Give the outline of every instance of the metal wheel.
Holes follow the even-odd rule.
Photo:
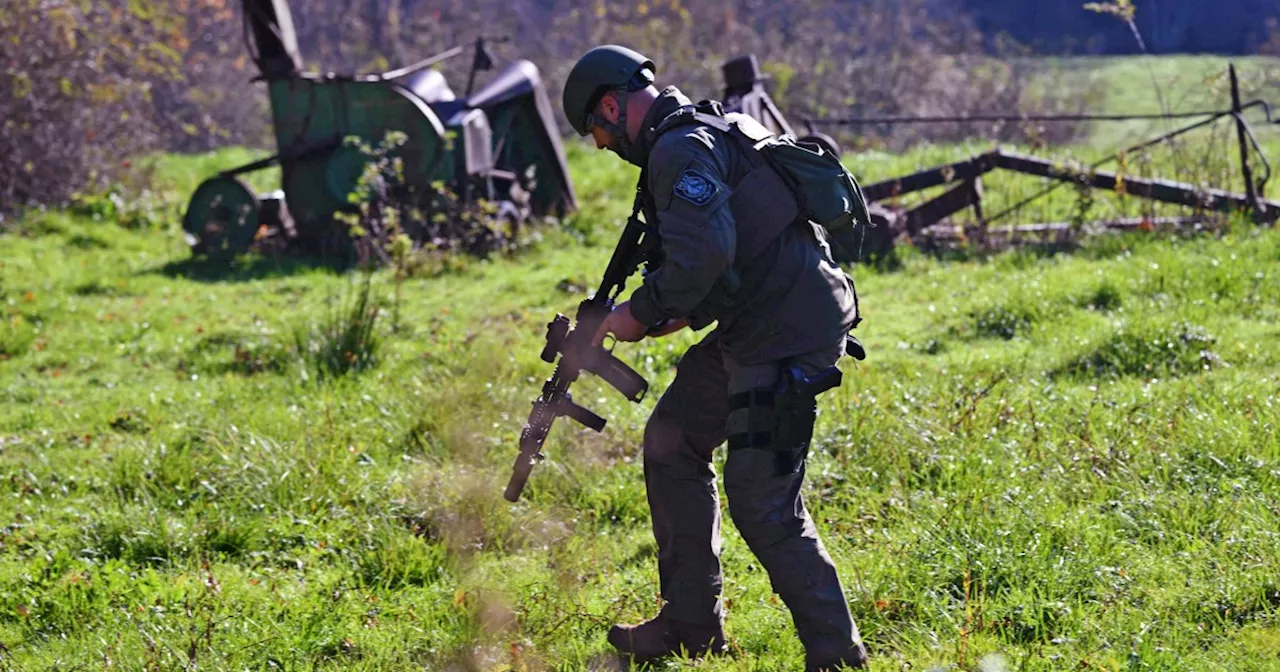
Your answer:
[[[233,256],[248,250],[252,244],[260,223],[260,201],[251,188],[239,178],[228,176],[218,176],[202,182],[192,196],[183,220],[183,226],[188,242],[195,254],[228,255]]]

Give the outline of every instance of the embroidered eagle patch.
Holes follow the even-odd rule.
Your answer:
[[[698,206],[704,206],[715,196],[718,190],[718,186],[712,179],[693,169],[686,169],[681,175],[673,189],[674,194]]]

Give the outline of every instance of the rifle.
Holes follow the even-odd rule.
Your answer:
[[[597,375],[633,402],[639,402],[648,390],[648,381],[602,346],[593,346],[591,340],[623,290],[627,279],[645,264],[650,272],[660,263],[658,235],[647,222],[656,222],[651,213],[645,213],[645,220],[640,218],[645,200],[642,188],[638,187],[634,206],[597,291],[578,305],[575,320],[576,326],[570,329],[570,319],[560,313],[547,325],[546,342],[541,354],[542,360],[553,364],[559,354],[559,362],[550,378],[546,380],[521,433],[517,459],[503,497],[509,501],[517,501],[535,464],[544,458],[541,450],[556,417],[567,416],[599,433],[608,422],[592,411],[574,402],[568,389],[584,370]]]

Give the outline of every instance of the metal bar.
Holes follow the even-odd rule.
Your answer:
[[[1087,222],[1079,226],[1082,231],[1101,230],[1152,230],[1160,228],[1198,224],[1205,221],[1204,217],[1189,216],[1191,217],[1126,218],[1116,220]],[[996,237],[1012,237],[1021,234],[1046,233],[1075,230],[1076,226],[1068,222],[1054,222],[991,228],[986,235]]]
[[[278,163],[282,164],[298,160],[331,150],[341,144],[341,140],[336,138],[324,140],[299,146],[289,151],[277,154],[237,167],[220,172],[218,176],[236,176],[269,167]]]
[[[987,173],[995,167],[995,160],[998,153],[993,151],[962,161],[917,172],[903,177],[882,181],[863,187],[864,197],[869,201],[879,201],[946,184],[958,180],[966,180]]]
[[[913,235],[945,218],[970,206],[978,205],[981,200],[980,178],[976,176],[965,180],[962,184],[927,202],[907,212],[905,216],[905,230],[909,235]]]
[[[473,90],[477,71],[477,67],[480,61],[480,56],[484,48],[484,37],[477,37],[474,46],[475,53],[473,55],[472,63],[470,67],[466,87],[464,94],[464,98],[469,99]]]
[[[460,45],[402,68],[382,73],[367,76],[367,81],[385,81],[399,78],[461,54],[466,49],[467,45]]]
[[[1247,196],[1214,189],[1199,189],[1193,185],[1160,179],[1148,179],[1129,176],[1119,177],[1114,173],[1077,169],[1034,157],[1012,153],[1000,153],[996,163],[1001,168],[1066,182],[1083,183],[1093,187],[1115,191],[1122,181],[1125,193],[1158,201],[1191,207],[1201,207],[1216,211],[1227,212],[1254,207]]]
[[[1246,134],[1260,161],[1264,170],[1262,177],[1254,181],[1257,186],[1256,190],[1259,196],[1265,198],[1266,190],[1266,185],[1269,181],[1272,175],[1272,168],[1264,150],[1247,122],[1245,122],[1244,127]],[[1243,120],[1241,114],[1237,118]]]
[[[977,227],[966,227],[962,232],[953,227],[934,227],[923,231],[915,240],[924,247],[963,243],[976,244],[984,250],[993,251],[1024,245],[1059,245],[1073,242],[1079,238],[1111,232],[1136,231],[1150,231],[1199,227],[1211,223],[1204,216],[1183,216],[1185,217],[1131,218],[1087,222],[1079,226],[1066,222],[1040,223],[993,228],[984,230]]]
[[[1225,113],[1202,121],[1191,124],[1149,140],[1127,148],[1118,153],[1095,162],[1090,167],[1090,171],[1118,159],[1121,154],[1127,154],[1140,151],[1156,144],[1170,140],[1184,134],[1211,124],[1232,113]],[[989,222],[997,221],[1021,209],[1030,203],[1051,193],[1061,187],[1064,183],[1059,183],[1050,186],[1006,208],[988,219]],[[1254,101],[1244,107],[1248,108],[1258,105],[1267,105],[1262,101]]]
[[[816,124],[836,125],[901,124],[954,123],[977,122],[1030,122],[1125,121],[1183,119],[1210,116],[1224,116],[1232,112],[1212,110],[1196,112],[1135,114],[1073,114],[1051,115],[985,115],[963,116],[932,116],[910,117],[901,116],[838,118],[804,118],[804,122],[811,127]]]
[[[1234,62],[1229,67],[1232,103],[1232,111],[1236,123],[1243,180],[1245,185],[1245,193],[1254,213],[1255,220],[1261,219],[1261,213],[1251,168],[1249,164],[1249,147],[1245,123],[1243,117],[1238,78]]]

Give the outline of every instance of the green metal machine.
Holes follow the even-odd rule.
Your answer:
[[[463,200],[488,199],[512,216],[565,214],[577,208],[550,102],[535,64],[516,60],[473,96],[470,90],[476,71],[492,66],[483,39],[476,39],[468,96],[458,97],[433,65],[467,51],[460,46],[404,68],[378,74],[352,75],[306,73],[303,69],[287,0],[242,0],[252,56],[268,89],[278,153],[265,159],[219,173],[203,182],[193,194],[184,217],[184,230],[195,253],[234,254],[247,250],[262,232],[274,226],[310,253],[329,254],[348,247],[348,229],[334,215],[355,209],[350,198],[371,156],[358,145],[378,146],[392,130],[403,134],[404,141],[393,153],[403,164],[404,197],[444,182]],[[281,166],[282,191],[258,195],[238,176],[274,165]]]

